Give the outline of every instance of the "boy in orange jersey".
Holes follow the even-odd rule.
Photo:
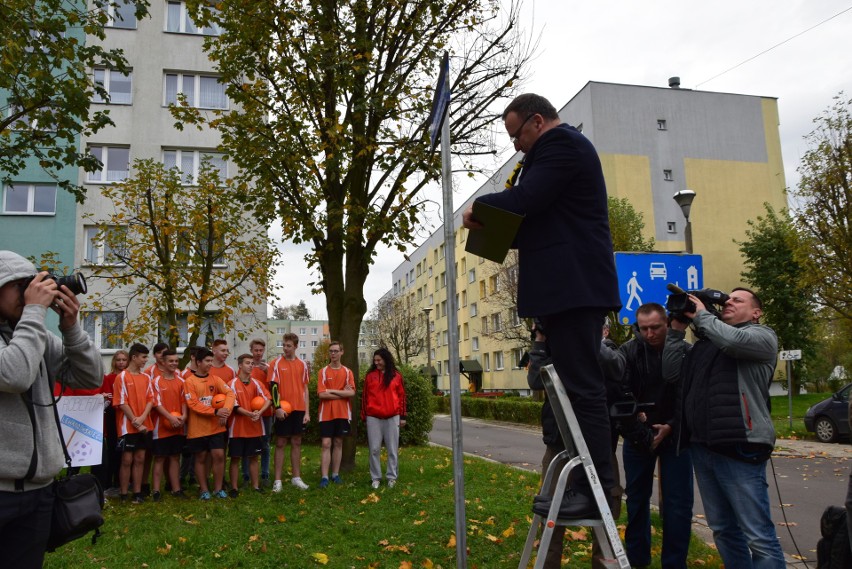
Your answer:
[[[329,467],[331,467],[331,481],[338,485],[343,483],[338,473],[342,457],[342,439],[350,434],[351,422],[351,406],[350,399],[355,396],[355,382],[353,372],[341,364],[340,360],[343,354],[343,346],[339,341],[332,341],[329,346],[329,354],[330,364],[322,369],[318,375],[319,421],[322,445],[321,454],[321,479],[318,487],[324,488],[329,485]]]
[[[299,340],[297,335],[292,332],[283,335],[283,355],[270,362],[267,373],[275,411],[274,432],[276,436],[276,448],[274,460],[274,482],[272,491],[277,493],[282,490],[282,475],[284,459],[284,449],[289,438],[291,447],[290,458],[292,473],[291,484],[302,490],[308,489],[308,485],[301,480],[301,442],[305,427],[310,421],[309,409],[308,370],[306,363],[295,355]],[[282,400],[289,402],[293,410],[288,414],[279,407]]]
[[[197,371],[186,378],[184,386],[186,403],[189,410],[187,426],[187,449],[194,454],[194,470],[200,489],[200,500],[210,500],[206,463],[208,455],[212,458],[212,467],[214,482],[214,494],[220,498],[228,498],[223,488],[225,453],[225,438],[226,424],[234,405],[234,394],[230,387],[220,378],[210,373],[213,362],[213,355],[211,351],[203,347],[196,350]],[[226,395],[224,406],[218,409],[213,407],[213,397],[219,394]]]
[[[212,352],[214,358],[210,373],[224,380],[226,383],[230,383],[236,376],[236,371],[229,365],[226,362],[230,354],[230,350],[226,339],[220,338],[213,341]]]
[[[253,363],[251,354],[244,354],[238,357],[238,377],[229,384],[235,395],[235,407],[229,423],[229,442],[231,497],[235,498],[239,495],[238,486],[241,463],[248,462],[250,480],[253,490],[260,492],[258,458],[261,453],[262,438],[265,433],[264,425],[262,421],[262,413],[272,405],[269,394],[262,382],[251,377]],[[263,406],[257,410],[252,410],[252,402],[257,396],[264,400]]]
[[[271,405],[263,413],[261,419],[264,425],[264,434],[262,438],[261,456],[260,463],[260,475],[262,484],[268,485],[270,466],[270,442],[274,413]],[[263,339],[255,338],[250,343],[250,352],[252,356],[252,368],[251,377],[260,381],[263,386],[271,393],[267,377],[268,364],[264,359],[266,344]],[[244,482],[249,480],[248,465],[244,460],[242,469]]]
[[[154,399],[150,384],[150,378],[142,372],[147,361],[149,352],[146,346],[136,343],[129,350],[130,361],[127,369],[121,372],[116,379],[114,385],[113,405],[122,411],[116,416],[118,434],[120,438],[119,446],[122,451],[121,467],[119,472],[120,500],[126,500],[132,473],[132,479],[134,496],[133,503],[139,504],[145,501],[142,488],[145,454],[148,447],[148,434],[154,428],[150,415]]]
[[[167,348],[162,355],[164,366],[159,375],[153,379],[155,402],[153,446],[154,464],[152,485],[153,489],[152,499],[156,502],[160,500],[160,482],[163,476],[164,464],[168,458],[168,476],[172,497],[187,497],[180,486],[179,467],[180,456],[186,441],[184,430],[187,413],[184,390],[184,380],[178,375],[179,357],[177,353]]]
[[[165,353],[170,350],[170,346],[166,343],[160,342],[154,345],[152,352],[155,360],[153,364],[146,369],[145,372],[152,380],[161,375],[166,366],[165,359]]]

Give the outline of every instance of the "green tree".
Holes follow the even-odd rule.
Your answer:
[[[800,245],[796,250],[796,258],[803,268],[803,277],[813,289],[818,303],[832,310],[845,319],[852,320],[852,206],[849,201],[852,194],[852,99],[847,101],[842,92],[834,97],[834,104],[813,121],[817,127],[805,137],[810,147],[803,157],[798,171],[801,175],[799,186],[793,195],[801,205],[795,216],[796,226],[800,234]]]
[[[745,269],[742,273],[743,280],[760,293],[764,309],[763,322],[774,330],[778,336],[780,349],[801,349],[804,353],[802,364],[807,365],[815,356],[814,343],[815,321],[812,290],[805,276],[805,268],[797,261],[795,253],[798,246],[798,236],[793,221],[786,212],[776,212],[766,203],[766,214],[748,222],[749,227],[746,231],[746,240],[737,244],[743,256]],[[794,374],[790,385],[794,394],[798,394],[801,386],[801,378]]]
[[[105,253],[103,262],[93,266],[93,279],[104,279],[109,291],[100,297],[112,303],[138,303],[139,315],[126,321],[122,336],[125,341],[159,332],[173,346],[181,345],[180,332],[185,318],[191,346],[210,331],[210,319],[214,318],[226,330],[233,330],[236,320],[266,300],[278,254],[267,234],[267,228],[233,196],[247,191],[245,184],[232,179],[222,180],[217,170],[204,159],[195,185],[186,185],[177,168],[166,170],[161,163],[151,160],[134,162],[135,176],[119,184],[104,186],[101,191],[104,198],[112,202],[114,212],[103,218],[88,217],[88,221],[101,227],[97,237]],[[95,310],[105,309],[104,300],[91,303]]]
[[[110,12],[131,10],[138,19],[147,15],[148,0],[116,0],[121,3],[100,2],[100,8],[87,9],[87,3],[61,0],[4,0],[0,5],[0,150],[0,170],[3,183],[18,175],[32,158],[65,189],[73,192],[81,202],[84,192],[72,181],[58,178],[56,171],[66,165],[82,167],[88,171],[95,171],[101,164],[77,145],[79,134],[89,135],[112,123],[106,110],[90,113],[90,103],[95,93],[107,102],[110,96],[101,85],[92,82],[92,66],[103,66],[125,73],[128,69],[122,50],[108,49],[96,42],[85,41],[84,34],[102,41],[105,37],[104,26],[110,22]]]

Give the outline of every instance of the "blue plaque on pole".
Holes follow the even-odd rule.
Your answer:
[[[694,290],[703,288],[703,268],[701,255],[672,253],[637,253],[615,252],[615,260],[622,308],[618,315],[621,324],[631,324],[635,322],[635,311],[642,304],[652,302],[665,306],[667,296],[671,293],[665,288],[670,282],[685,290]]]

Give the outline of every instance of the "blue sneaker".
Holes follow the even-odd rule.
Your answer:
[[[228,494],[227,494],[224,489],[220,490],[215,493],[216,497],[223,499],[228,498]]]
[[[334,475],[331,477],[331,481],[336,484],[342,484],[342,480],[339,475]]]
[[[202,492],[201,493],[199,499],[203,501],[209,501],[211,498],[210,492],[206,491]]]
[[[319,483],[319,488],[324,488],[328,487],[329,483],[329,479],[325,477],[322,477]]]

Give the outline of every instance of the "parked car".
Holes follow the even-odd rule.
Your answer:
[[[838,441],[842,437],[849,437],[850,433],[849,416],[849,398],[852,391],[852,383],[845,386],[830,397],[810,407],[805,414],[804,421],[806,430],[815,433],[819,441],[829,443]]]

